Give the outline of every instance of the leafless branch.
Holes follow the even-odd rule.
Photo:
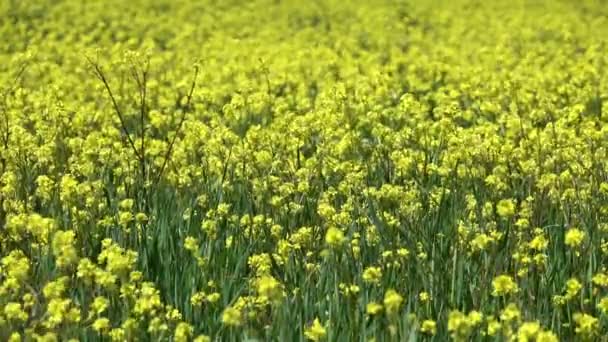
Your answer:
[[[157,175],[157,180],[156,178],[155,184],[157,184],[160,180],[168,162],[171,156],[172,150],[178,135],[181,130],[187,114],[191,108],[191,103],[193,94],[195,89],[198,76],[199,72],[199,66],[195,64],[194,70],[194,74],[190,90],[187,96],[187,101],[182,111],[182,114],[176,131],[170,143],[167,151],[164,157],[163,163]]]
[[[97,78],[102,82],[111,101],[114,109],[119,119],[121,126],[122,130],[135,154],[138,159],[143,163],[143,159],[136,147],[134,142],[129,133],[124,116],[120,109],[116,100],[112,92],[111,88],[103,70],[99,64],[93,61],[88,57],[86,57],[90,65],[94,68],[94,72]]]

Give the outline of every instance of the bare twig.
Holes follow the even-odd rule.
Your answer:
[[[160,180],[168,162],[171,156],[172,150],[178,135],[182,128],[184,122],[186,118],[186,115],[191,108],[191,102],[193,94],[196,84],[199,72],[199,66],[195,64],[194,70],[194,74],[190,90],[187,96],[187,101],[183,109],[181,117],[176,131],[170,143],[167,151],[164,157],[163,163],[157,175],[156,180],[154,184],[156,185]]]
[[[103,70],[99,64],[94,62],[88,57],[86,57],[88,61],[93,68],[96,76],[101,81],[104,86],[113,105],[115,111],[119,119],[123,132],[126,136],[128,141],[136,156],[140,162],[144,162],[142,157],[136,147],[134,142],[129,133],[124,116],[121,111],[113,94],[111,88]]]
[[[8,96],[14,92],[18,87],[21,79],[28,65],[28,61],[24,61],[20,66],[13,80],[9,86],[5,89],[3,91],[0,105],[2,105],[2,111],[4,115],[5,130],[2,137],[4,148],[8,150],[8,145],[10,137],[10,125],[9,116],[6,111],[8,106],[7,101]]]
[[[12,82],[9,86],[2,90],[0,102],[0,109],[4,116],[5,131],[2,134],[3,152],[0,158],[1,176],[5,174],[7,167],[7,161],[5,153],[8,151],[9,147],[11,131],[10,126],[10,119],[8,111],[8,97],[14,93],[19,86],[23,75],[28,66],[29,62],[25,60],[20,66]],[[4,208],[5,197],[0,194],[0,227],[5,227],[6,216],[7,214]],[[0,181],[3,186],[5,181]]]
[[[140,102],[140,155],[143,161],[146,161],[145,139],[146,127],[146,118],[147,110],[146,106],[147,94],[147,85],[149,69],[149,59],[146,59],[144,66],[141,70],[141,78],[140,76],[140,72],[135,64],[132,65],[131,72],[133,78],[137,84],[139,92]],[[142,179],[146,182],[148,178],[145,162],[140,164]],[[144,185],[144,194],[146,191]]]

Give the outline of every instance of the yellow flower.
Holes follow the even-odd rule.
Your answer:
[[[97,270],[97,266],[90,260],[86,258],[82,258],[79,262],[78,264],[77,271],[77,276],[78,278],[82,278],[85,283],[90,285],[93,281]]]
[[[192,295],[190,300],[192,305],[195,306],[200,306],[204,302],[206,294],[203,292],[197,292]]]
[[[573,315],[574,320],[576,324],[575,330],[576,334],[581,335],[585,337],[591,337],[595,335],[599,332],[599,320],[593,316],[583,313],[578,312]]]
[[[100,297],[96,297],[91,305],[91,309],[94,314],[99,315],[101,314],[107,310],[109,304],[109,300],[102,296],[98,296]]]
[[[472,332],[474,328],[480,324],[483,320],[483,316],[480,312],[476,311],[472,311],[467,315],[457,310],[449,312],[448,319],[448,330],[451,334],[452,338],[456,340],[466,340]]]
[[[75,240],[75,233],[72,231],[57,231],[54,235],[52,242],[52,248],[53,252],[56,257],[56,262],[58,267],[61,268],[69,266],[76,263],[78,259],[77,252],[74,246]]]
[[[16,280],[17,282],[22,283],[26,281],[28,277],[30,269],[30,262],[29,260],[22,251],[17,249],[12,251],[6,256],[2,259],[1,263],[7,276]]]
[[[483,319],[483,315],[481,312],[474,310],[472,311],[470,311],[467,317],[469,324],[475,326],[481,323]]]
[[[16,332],[13,332],[10,336],[8,340],[8,342],[20,342],[22,341],[22,337],[21,337],[20,333]]]
[[[174,308],[170,305],[167,305],[165,308],[166,314],[165,312],[165,317],[167,321],[178,321],[182,319],[182,315],[178,309]]]
[[[574,248],[578,248],[581,245],[584,240],[586,235],[585,232],[577,228],[571,228],[566,232],[565,239],[565,244],[571,248],[576,249]]]
[[[604,273],[600,272],[593,276],[592,280],[593,284],[594,284],[601,287],[608,287],[608,275]]]
[[[536,337],[536,342],[559,342],[559,340],[558,338],[553,332],[549,331],[542,331],[538,333]]]
[[[126,333],[124,329],[122,328],[115,328],[111,330],[110,330],[109,334],[108,334],[112,342],[113,341],[117,342],[120,341],[125,341],[126,339]]]
[[[47,283],[43,289],[43,294],[47,299],[60,298],[66,290],[69,280],[70,279],[66,276],[58,278],[54,281]]]
[[[503,199],[498,202],[496,206],[497,213],[500,217],[505,218],[509,218],[515,215],[515,201],[511,199]]]
[[[199,335],[192,341],[195,342],[210,342],[212,341],[210,337],[206,335]]]
[[[28,318],[28,314],[22,310],[22,308],[20,303],[12,302],[8,302],[10,303],[5,304],[4,309],[3,311],[7,319],[15,321],[20,321],[25,322]]]
[[[596,307],[605,315],[608,315],[608,297],[603,297],[599,302]]]
[[[99,333],[103,333],[109,330],[110,328],[110,322],[108,318],[102,317],[104,318],[98,318],[98,319],[94,321],[93,326],[92,324],[93,329]]]
[[[537,335],[541,330],[540,323],[538,322],[526,322],[522,323],[518,330],[517,334],[518,338],[518,341],[530,341],[534,340]]]
[[[218,301],[220,298],[220,293],[216,292],[214,292],[206,296],[206,300],[210,303],[214,303]]]
[[[500,331],[502,327],[501,323],[499,322],[494,318],[492,318],[492,319],[488,321],[487,329],[487,333],[489,336],[493,336],[497,335]]]
[[[177,342],[187,342],[190,336],[193,334],[194,328],[190,325],[184,322],[179,322],[181,323],[178,323],[175,329],[174,337],[174,341]]]
[[[140,212],[135,215],[135,219],[137,223],[142,224],[147,222],[149,218],[148,217],[145,213]]]
[[[502,296],[510,294],[517,293],[518,291],[518,287],[517,283],[513,279],[513,278],[507,275],[502,275],[495,277],[492,282],[493,288],[492,296]]]
[[[198,243],[199,243],[197,239],[190,236],[187,236],[184,243],[184,248],[189,251],[191,252],[195,252],[197,251],[199,247]]]
[[[331,247],[334,248],[338,248],[342,246],[346,240],[346,239],[343,232],[339,229],[334,227],[330,227],[327,231],[325,238],[325,242]]]
[[[23,304],[24,309],[29,309],[33,307],[35,303],[35,297],[30,293],[25,293],[22,298]]]
[[[582,288],[582,285],[576,278],[572,278],[567,281],[566,286],[566,290],[565,299],[568,300],[572,299],[579,293]]]
[[[168,330],[169,328],[166,323],[164,323],[159,317],[155,317],[150,320],[147,331],[152,334],[159,334],[164,332]]]
[[[484,233],[479,233],[471,242],[471,246],[474,251],[482,251],[486,249],[489,244],[494,240],[486,234]]]
[[[448,331],[455,331],[462,325],[466,323],[466,315],[465,315],[461,312],[457,310],[456,310],[449,312],[448,321]]]
[[[223,311],[222,318],[222,323],[229,326],[239,326],[243,323],[242,322],[241,312],[237,309],[233,307],[228,307]]]
[[[117,276],[126,276],[133,268],[138,256],[137,252],[130,250],[126,250],[121,247],[110,239],[104,239],[102,242],[102,250],[98,257],[99,264],[106,263],[106,271]]]
[[[380,304],[375,302],[371,302],[367,304],[366,309],[367,314],[372,315],[376,315],[383,311],[383,306]]]
[[[133,312],[137,314],[137,315],[154,314],[162,308],[160,296],[160,292],[155,288],[153,283],[145,282],[142,286],[139,292],[139,296],[137,299],[133,308]]]
[[[273,301],[280,300],[283,295],[283,291],[282,284],[273,277],[268,275],[264,275],[258,279],[256,283],[257,291],[260,296],[265,297],[269,300]]]
[[[36,336],[35,334],[36,340],[38,342],[55,342],[60,341],[55,333],[51,332],[48,332],[43,335],[39,336]]]
[[[378,284],[380,281],[382,276],[382,272],[380,268],[378,267],[367,267],[364,271],[362,276],[364,281],[368,283],[374,284]]]
[[[436,323],[434,320],[424,320],[422,323],[422,324],[420,329],[423,333],[431,335],[435,335],[437,330]]]
[[[387,314],[390,315],[397,313],[397,312],[400,308],[404,300],[402,296],[398,294],[395,290],[390,289],[385,293],[384,300],[384,306],[386,309]]]
[[[516,320],[519,320],[521,316],[521,313],[517,306],[513,303],[511,303],[507,305],[507,307],[501,312],[500,319],[503,321],[508,322]]]
[[[548,245],[548,242],[546,238],[542,235],[537,235],[530,241],[529,246],[532,249],[540,252],[546,249]]]
[[[321,324],[318,318],[315,318],[315,319],[311,325],[305,330],[304,334],[306,338],[312,341],[320,341],[326,337],[326,331],[325,327]]]
[[[360,289],[358,285],[353,284],[349,285],[344,283],[340,283],[339,286],[340,292],[345,296],[356,296],[360,291]]]

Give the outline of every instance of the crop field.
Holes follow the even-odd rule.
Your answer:
[[[499,341],[608,341],[608,3],[597,0],[515,0],[507,1],[441,0],[256,0],[252,1],[138,0],[0,0],[0,341]]]

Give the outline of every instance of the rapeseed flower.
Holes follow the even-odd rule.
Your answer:
[[[404,300],[402,296],[398,294],[395,290],[389,289],[385,294],[383,303],[385,308],[388,315],[392,315],[398,312]]]
[[[493,290],[492,295],[495,296],[502,296],[510,294],[517,293],[519,289],[517,283],[513,279],[513,278],[507,275],[501,275],[497,277],[492,281]]]
[[[307,339],[315,342],[323,340],[326,336],[327,335],[326,328],[322,325],[321,324],[318,318],[315,318],[315,319],[311,325],[305,330],[304,334]]]
[[[339,229],[334,227],[330,227],[327,231],[325,238],[325,241],[330,247],[334,248],[338,248],[343,245],[346,239],[343,232]]]
[[[436,334],[437,332],[436,322],[433,320],[424,320],[422,323],[420,328],[421,332],[422,332],[431,336]]]
[[[494,1],[471,7],[470,0],[446,2],[337,2],[248,2],[243,6],[143,0],[136,3],[64,1],[0,2],[11,22],[0,29],[0,114],[0,340],[71,341],[91,334],[110,341],[140,340],[288,339],[300,331],[305,339],[402,340],[417,334],[438,340],[494,339],[527,341],[598,340],[607,333],[601,317],[578,311],[582,307],[606,314],[608,278],[600,260],[608,254],[608,157],[608,127],[605,108],[608,76],[605,43],[608,27],[599,2],[541,1],[537,4]],[[468,309],[436,317],[437,308]],[[554,333],[543,328],[548,322],[562,324]],[[364,315],[366,332],[352,328]],[[495,13],[503,13],[510,20],[490,21]],[[417,298],[406,310],[407,293]],[[205,59],[189,64],[203,50]]]
[[[228,307],[224,309],[222,316],[222,323],[229,326],[240,326],[242,323],[242,316],[241,312],[237,309],[233,307]]]
[[[503,199],[498,202],[496,206],[496,210],[498,215],[503,218],[508,218],[512,217],[515,213],[516,208],[515,203],[512,199]]]
[[[569,247],[574,249],[579,248],[586,236],[585,232],[577,228],[571,228],[566,232],[565,239],[565,244]]]
[[[382,312],[383,308],[384,309],[382,305],[376,302],[371,302],[366,305],[366,313],[369,315],[376,315]]]
[[[590,338],[598,334],[599,324],[599,320],[596,318],[588,314],[577,312],[573,316],[576,326],[575,330],[576,334],[584,338]]]
[[[382,275],[382,271],[380,267],[376,267],[370,266],[365,269],[363,273],[362,277],[365,282],[373,284],[377,284],[380,282]]]

